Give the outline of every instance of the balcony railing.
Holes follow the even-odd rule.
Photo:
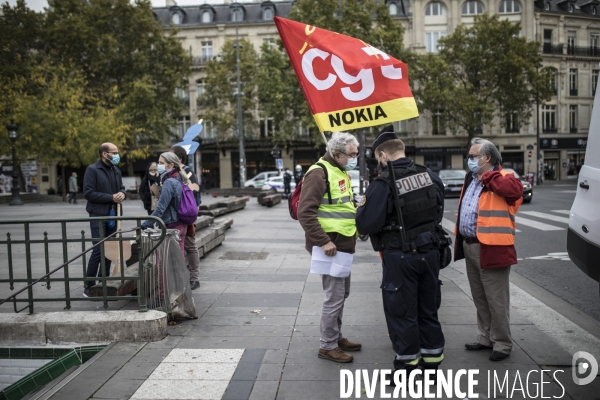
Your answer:
[[[543,133],[557,133],[558,131],[556,127],[543,127]]]
[[[192,60],[192,65],[195,66],[199,66],[204,65],[214,57],[210,56],[201,56],[199,57],[193,57]]]
[[[575,127],[573,128],[572,126],[570,129],[570,133],[572,134],[577,133],[578,129]]]
[[[563,54],[563,45],[561,44],[557,45],[547,44],[543,44],[543,53],[546,54]]]
[[[572,87],[569,91],[570,96],[578,96],[578,89],[573,89]]]
[[[593,57],[600,57],[600,48],[596,47],[589,46],[585,47],[573,46],[568,46],[567,49],[567,54],[570,55],[576,56]]]

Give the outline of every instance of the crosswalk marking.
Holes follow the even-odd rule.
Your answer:
[[[551,210],[552,212],[568,215],[570,215],[570,210]]]
[[[557,216],[550,214],[534,211],[521,211],[520,214],[525,214],[531,216],[545,219],[553,221],[565,223],[569,224],[569,219],[564,217]]]
[[[519,224],[533,228],[545,231],[552,231],[565,230],[565,228],[555,226],[539,222],[521,217],[517,216],[516,219],[517,224]]]

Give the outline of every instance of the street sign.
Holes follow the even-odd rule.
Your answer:
[[[531,164],[531,160],[532,161],[530,157],[528,160],[528,164]]]
[[[531,159],[532,157],[532,152],[530,149],[528,152],[528,158]]]
[[[270,153],[271,154],[273,158],[278,159],[281,157],[281,150],[279,148],[275,147],[275,149],[274,147]]]
[[[534,148],[535,147],[531,144],[530,144],[528,145],[527,146],[527,150],[533,150]]]
[[[283,160],[279,158],[277,159],[276,160],[276,169],[280,170],[283,169]]]

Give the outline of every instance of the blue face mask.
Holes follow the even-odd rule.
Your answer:
[[[157,166],[157,170],[159,174],[161,174],[165,172],[165,166],[161,164],[158,164]]]
[[[479,166],[478,161],[479,163],[479,159],[469,159],[468,162],[468,166],[469,170],[476,174],[478,173],[483,166],[483,165],[487,164],[487,162],[485,163],[481,166]]]
[[[346,171],[350,171],[354,169],[357,165],[357,158],[348,158],[348,162],[344,167]]]
[[[114,153],[111,158],[107,158],[112,164],[116,166],[120,161],[120,155],[118,154],[114,155]]]

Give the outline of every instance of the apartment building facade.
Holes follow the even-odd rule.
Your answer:
[[[532,120],[520,126],[511,120],[502,125],[498,119],[492,126],[483,126],[481,135],[492,140],[499,147],[506,165],[521,173],[535,172],[538,152],[542,155],[541,166],[545,179],[564,179],[576,177],[577,166],[584,161],[592,105],[599,74],[600,50],[597,43],[600,36],[600,0],[387,0],[388,11],[405,27],[404,45],[418,53],[436,52],[439,38],[451,34],[459,24],[473,24],[476,14],[497,13],[503,18],[522,24],[521,37],[540,42],[540,52],[543,57],[542,67],[553,68],[555,93],[546,104],[535,105]],[[204,4],[196,6],[179,6],[172,4],[154,9],[156,17],[169,30],[172,25],[178,29],[177,36],[193,58],[192,72],[187,87],[181,88],[177,93],[188,106],[188,112],[181,116],[176,127],[176,135],[180,135],[203,115],[196,99],[203,94],[206,62],[217,56],[226,40],[235,40],[237,27],[239,37],[249,40],[258,52],[265,41],[275,46],[278,36],[272,16],[287,17],[294,1],[265,1],[240,3]],[[447,168],[464,168],[468,144],[466,132],[452,132],[446,128],[442,109],[425,113],[413,120],[394,123],[407,146],[407,155],[435,170]],[[235,141],[227,141],[218,146],[215,142],[216,133],[207,120],[197,160],[211,186],[229,187],[240,184],[237,178],[239,153]],[[245,148],[248,178],[261,171],[275,169],[275,162],[270,153],[274,145],[268,141],[273,129],[273,120],[257,118],[256,135],[246,139]],[[300,130],[296,141],[280,150],[285,168],[299,164],[306,168],[317,160],[324,149],[317,149],[306,133]],[[540,150],[537,152],[537,122],[536,111],[539,107]],[[367,146],[374,139],[375,132],[367,137]]]

